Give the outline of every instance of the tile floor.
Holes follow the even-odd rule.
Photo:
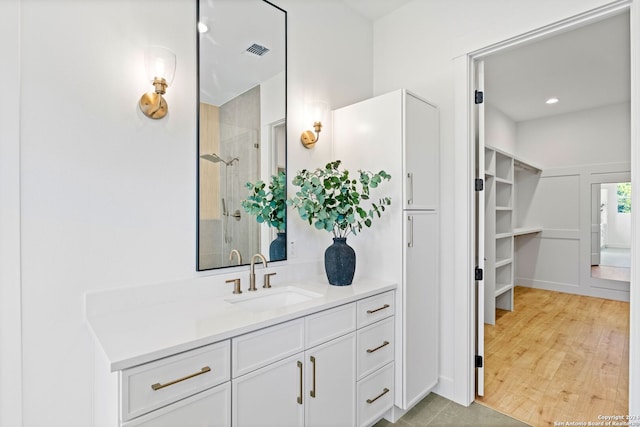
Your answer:
[[[468,407],[465,407],[442,397],[436,394],[431,393],[395,423],[391,423],[383,419],[374,425],[374,427],[385,427],[390,426],[409,427],[438,426],[452,426],[461,427],[465,426],[486,427],[528,427],[529,425],[514,419],[475,402]]]

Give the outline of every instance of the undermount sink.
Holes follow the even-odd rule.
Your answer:
[[[285,307],[314,299],[322,296],[322,294],[291,286],[286,287],[263,289],[253,292],[248,295],[243,294],[230,298],[224,300],[247,311],[263,311]]]

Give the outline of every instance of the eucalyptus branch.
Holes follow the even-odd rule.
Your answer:
[[[275,228],[279,231],[284,231],[286,227],[286,174],[282,171],[276,176],[272,176],[270,184],[265,191],[266,184],[263,181],[251,182],[246,183],[246,187],[250,192],[249,196],[240,203],[248,214],[255,215],[258,223],[265,223],[269,226]]]
[[[291,199],[287,199],[287,204],[296,209],[301,218],[317,229],[333,232],[334,237],[340,238],[359,233],[365,227],[370,227],[374,218],[379,218],[392,201],[389,197],[378,198],[377,203],[371,201],[371,206],[368,210],[360,206],[362,202],[370,200],[371,189],[377,188],[380,183],[391,180],[391,176],[382,170],[377,173],[359,170],[357,179],[350,177],[348,170],[340,170],[341,161],[337,160],[329,163],[324,167],[311,171],[304,169],[294,177],[292,183],[300,188]]]

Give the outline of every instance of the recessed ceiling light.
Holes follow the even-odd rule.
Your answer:
[[[209,29],[207,25],[203,22],[201,21],[197,23],[197,26],[198,32],[202,33],[206,33]]]
[[[550,98],[546,100],[546,104],[554,104],[559,102],[559,99],[557,98]]]

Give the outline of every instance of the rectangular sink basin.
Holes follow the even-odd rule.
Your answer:
[[[250,311],[265,311],[285,307],[314,299],[322,296],[322,294],[291,286],[266,289],[260,289],[256,291],[226,299],[225,301],[243,309]]]

